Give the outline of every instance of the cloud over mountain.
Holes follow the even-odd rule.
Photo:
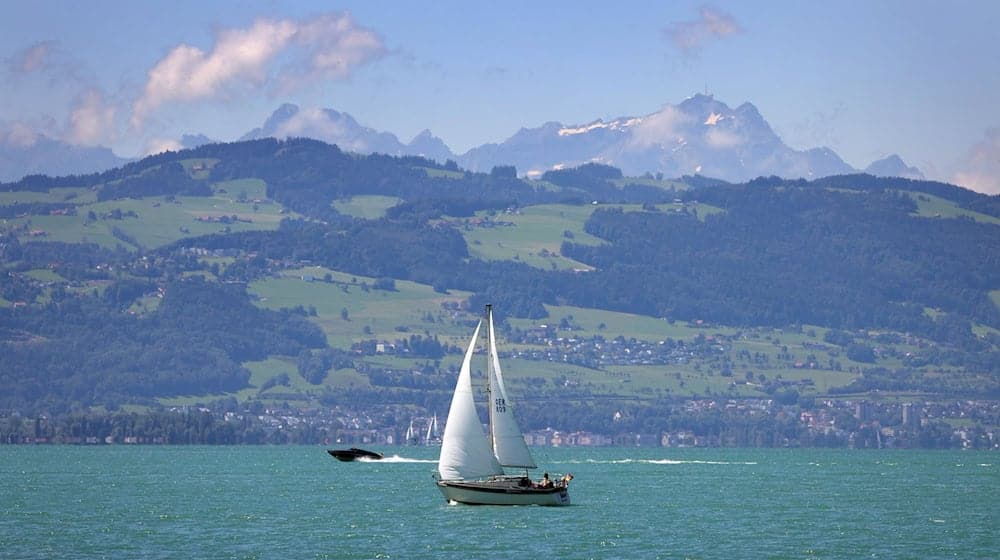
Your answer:
[[[331,109],[311,108],[303,109],[293,104],[283,104],[259,127],[252,130],[244,135],[241,140],[269,137],[284,138],[291,137],[305,137],[317,139],[337,145],[343,150],[366,154],[375,152],[391,155],[417,155],[430,158],[440,162],[455,157],[444,143],[427,130],[422,131],[408,144],[403,144],[393,133],[378,131],[362,125],[349,114]]]
[[[598,162],[618,167],[627,174],[662,173],[669,177],[697,174],[733,181],[744,181],[763,175],[776,175],[789,178],[812,178],[856,171],[831,150],[822,148],[800,151],[790,148],[775,133],[753,105],[745,103],[734,109],[710,96],[698,94],[677,105],[665,105],[657,112],[642,116],[621,117],[608,122],[598,120],[586,125],[563,125],[559,123],[547,123],[535,129],[523,129],[504,142],[475,148],[459,157],[458,163],[471,169],[485,171],[496,165],[513,163],[521,173],[537,175],[554,168]]]
[[[982,140],[973,146],[951,179],[954,183],[979,192],[994,195],[1000,194],[1000,127],[993,127],[986,131]]]
[[[71,143],[92,146],[113,140],[116,135],[115,122],[117,107],[108,103],[104,96],[99,90],[92,89],[85,92],[78,100],[71,112],[69,118],[69,129],[67,133],[67,138]]]
[[[663,32],[667,39],[683,54],[690,55],[697,53],[703,46],[712,41],[740,33],[742,29],[733,16],[709,6],[702,6],[699,11],[699,19],[670,23]]]
[[[131,125],[139,129],[150,114],[165,104],[213,98],[243,88],[261,89],[273,79],[275,86],[287,90],[316,78],[343,79],[356,67],[381,56],[386,51],[381,39],[372,31],[356,24],[350,15],[332,13],[301,21],[286,19],[258,19],[249,27],[241,29],[223,29],[217,32],[214,43],[209,51],[185,44],[176,46],[149,70],[143,92],[133,105]]]

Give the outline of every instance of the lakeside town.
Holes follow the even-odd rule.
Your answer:
[[[780,404],[770,399],[695,399],[679,403],[669,412],[690,421],[690,428],[649,432],[627,430],[611,433],[560,430],[553,428],[526,430],[524,436],[529,445],[560,447],[803,447],[1000,449],[1000,435],[993,429],[1000,414],[1000,404],[994,401],[909,402],[901,403],[866,400],[825,400],[808,409]],[[279,444],[422,445],[437,443],[444,422],[428,430],[431,418],[410,418],[409,431],[416,421],[418,437],[407,438],[407,428],[381,425],[379,418],[394,417],[391,407],[365,413],[340,407],[269,408],[256,401],[251,409],[235,410],[204,407],[172,407],[157,414],[130,414],[79,416],[51,419],[44,415],[29,419],[13,413],[0,417],[0,442],[8,444]],[[752,442],[739,436],[752,431]],[[622,412],[611,423],[624,422]]]

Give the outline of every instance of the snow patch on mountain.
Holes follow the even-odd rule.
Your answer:
[[[724,118],[722,114],[713,112],[709,116],[704,122],[703,124],[709,126],[713,126],[717,124],[720,120]]]

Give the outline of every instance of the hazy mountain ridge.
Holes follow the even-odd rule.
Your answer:
[[[239,140],[304,137],[338,145],[342,150],[364,154],[379,153],[396,156],[417,155],[442,163],[451,159],[466,169],[485,172],[498,165],[514,165],[519,174],[537,177],[546,171],[595,162],[619,167],[626,175],[661,174],[669,178],[696,174],[738,183],[760,176],[809,179],[858,172],[826,146],[797,151],[786,145],[752,103],[746,102],[733,109],[710,95],[697,94],[676,105],[666,104],[659,111],[642,116],[623,116],[606,122],[600,119],[584,124],[567,124],[551,121],[536,127],[524,127],[503,142],[483,144],[457,155],[427,128],[405,144],[395,134],[362,125],[353,115],[330,108],[302,108],[289,102],[278,107],[263,123],[244,134]],[[41,173],[53,176],[90,173],[130,161],[102,147],[81,147],[43,137],[32,147],[24,148],[0,141],[0,181],[13,181],[25,175]],[[920,171],[894,155],[871,164],[865,171],[874,175],[924,178]],[[212,142],[203,134],[185,134],[178,142],[184,149]]]
[[[344,150],[364,154],[378,153],[395,156],[414,155],[425,157],[441,162],[453,158],[453,154],[442,141],[426,129],[420,133],[408,144],[404,144],[392,133],[379,131],[362,125],[350,114],[330,109],[303,109],[293,104],[283,104],[260,126],[243,135],[239,140],[250,140],[271,137],[281,139],[299,137],[312,138],[336,145]]]
[[[658,112],[639,117],[623,116],[606,122],[599,119],[583,125],[569,125],[552,121],[533,128],[522,128],[504,142],[483,144],[459,155],[454,154],[445,143],[426,130],[405,145],[395,135],[365,127],[350,115],[330,109],[306,110],[287,104],[275,111],[263,125],[244,135],[243,139],[304,136],[336,144],[349,151],[395,155],[418,155],[442,162],[451,158],[464,168],[476,171],[488,171],[497,165],[514,165],[519,173],[537,177],[546,171],[595,162],[619,167],[625,174],[636,176],[648,173],[660,173],[667,177],[699,174],[735,182],[745,181],[759,176],[778,176],[786,178],[816,178],[859,171],[845,163],[832,149],[821,147],[798,151],[785,145],[753,104],[745,103],[734,109],[711,96],[698,94],[677,105],[666,105]],[[875,166],[881,176],[896,168],[913,179],[919,176],[918,171],[894,160]]]
[[[100,146],[85,146],[72,144],[42,135],[38,135],[29,142],[0,142],[0,182],[14,181],[28,175],[42,174],[56,176],[91,173],[122,165],[131,160],[117,156],[108,148]]]
[[[786,178],[812,178],[854,172],[831,149],[819,148],[798,152],[786,146],[752,104],[745,103],[734,109],[710,96],[698,94],[675,106],[667,105],[661,111],[639,118],[630,118],[615,142],[603,149],[597,158],[605,163],[619,167],[628,175],[638,175],[648,172],[662,172],[666,177],[697,174],[738,182],[761,176],[775,175]]]
[[[865,169],[865,173],[882,177],[901,177],[910,179],[921,180],[925,178],[922,172],[915,167],[907,166],[903,160],[896,154],[892,154],[882,159],[873,162]]]

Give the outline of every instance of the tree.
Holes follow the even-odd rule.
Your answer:
[[[396,291],[395,280],[390,277],[379,277],[373,284],[373,288],[376,289],[388,291]]]
[[[516,171],[516,167],[511,165],[499,165],[493,167],[491,171],[490,175],[495,178],[501,178],[516,179],[517,175]]]
[[[864,344],[856,343],[850,343],[845,351],[848,358],[854,361],[866,363],[875,363],[875,356],[874,349]]]

